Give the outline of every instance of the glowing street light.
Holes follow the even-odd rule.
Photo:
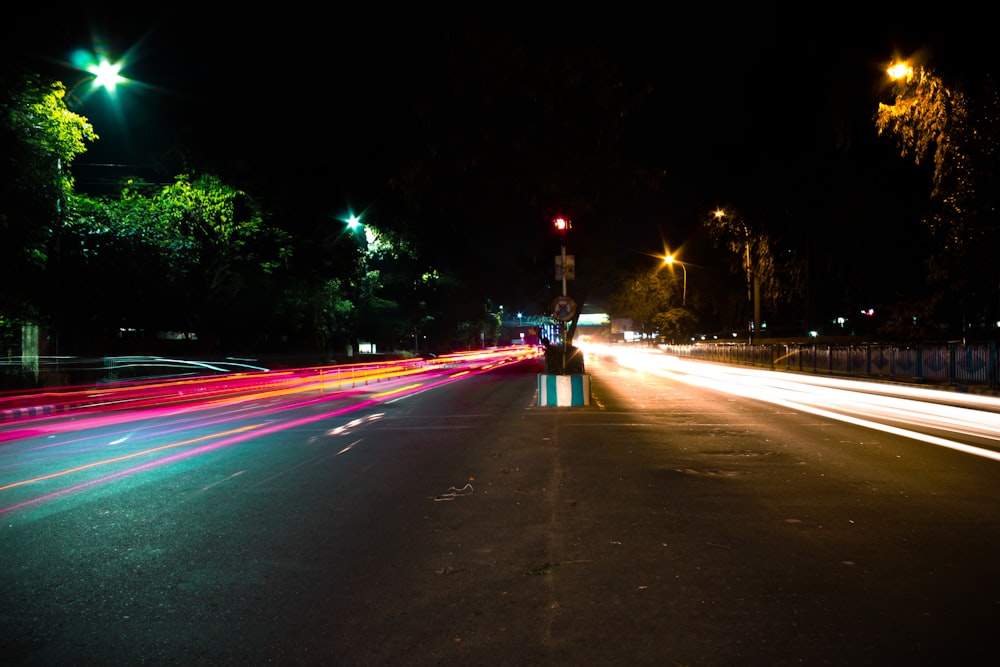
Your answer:
[[[886,70],[889,77],[894,80],[899,80],[903,79],[908,80],[913,76],[914,71],[911,65],[905,61],[894,63]]]
[[[677,260],[673,254],[667,254],[664,258],[664,264],[671,267],[675,264],[679,265],[682,269],[683,273],[682,288],[682,306],[686,306],[686,281],[687,283],[686,267],[684,263]]]
[[[364,213],[358,215],[351,213],[348,218],[340,220],[346,225],[348,231],[361,243],[363,238],[362,246],[367,253],[371,253],[377,244],[384,244],[384,240],[380,240],[380,235],[374,226],[363,221]]]
[[[92,86],[95,87],[101,87],[111,93],[113,93],[117,84],[127,80],[119,74],[121,68],[121,64],[113,64],[102,58],[98,64],[88,67],[88,71],[95,75]]]
[[[111,62],[104,55],[98,56],[88,51],[81,49],[72,54],[72,66],[80,72],[86,73],[68,92],[66,100],[75,100],[77,104],[82,104],[90,94],[102,88],[110,96],[115,97],[117,85],[131,83],[129,79],[121,75],[121,71],[124,65],[123,61]],[[82,99],[74,97],[77,91],[85,82],[90,84],[82,95]]]

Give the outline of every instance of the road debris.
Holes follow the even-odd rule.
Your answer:
[[[435,502],[440,501],[450,501],[458,497],[471,495],[473,492],[473,488],[471,484],[467,484],[460,489],[453,486],[445,493],[434,496],[433,499]]]
[[[551,567],[552,567],[550,563],[545,563],[545,564],[535,568],[530,568],[525,570],[524,573],[526,575],[543,575],[551,573]]]

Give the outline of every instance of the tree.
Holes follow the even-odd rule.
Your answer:
[[[158,213],[159,241],[171,274],[188,308],[188,330],[196,331],[205,346],[226,348],[227,344],[249,343],[242,334],[247,324],[262,313],[260,291],[269,277],[286,264],[292,250],[286,233],[268,224],[262,211],[247,193],[228,186],[212,175],[202,175],[195,179],[180,175],[174,184],[164,187],[151,201]]]
[[[652,271],[645,269],[638,269],[625,274],[619,281],[617,288],[610,297],[611,309],[615,318],[631,318],[633,327],[644,338],[651,338],[657,334],[674,338],[679,338],[692,331],[695,320],[694,315],[681,306],[674,305],[681,300],[681,287],[676,276],[664,271]]]
[[[880,103],[874,119],[878,132],[895,140],[902,156],[929,168],[931,186],[929,195],[933,208],[923,221],[934,237],[936,251],[927,260],[927,278],[939,291],[928,299],[941,304],[957,303],[950,316],[963,319],[963,336],[971,327],[992,329],[997,318],[996,302],[998,274],[994,255],[1000,233],[996,194],[1000,179],[996,168],[1000,139],[1000,98],[991,78],[985,77],[971,94],[962,85],[947,82],[929,67],[900,64],[888,70],[894,79],[893,103]],[[941,298],[944,293],[955,298]]]
[[[162,251],[161,227],[155,223],[156,213],[148,197],[132,196],[93,198],[78,195],[71,199],[62,241],[62,270],[67,278],[61,288],[63,295],[63,339],[66,349],[90,354],[111,353],[123,330],[138,332],[170,331],[176,328],[179,307],[174,307],[171,273]]]
[[[353,349],[357,349],[359,339],[376,343],[378,350],[419,348],[415,342],[428,322],[435,318],[428,302],[439,283],[439,273],[434,269],[428,267],[401,226],[377,225],[365,220],[352,235],[359,251],[345,276],[346,298],[351,304],[347,311],[349,339]]]
[[[75,158],[86,151],[87,142],[97,141],[97,135],[86,118],[69,110],[65,102],[66,90],[62,83],[44,83],[37,77],[23,77],[3,84],[6,95],[0,102],[0,153],[3,157],[0,167],[0,279],[5,287],[0,292],[0,313],[22,321],[40,318],[51,321],[57,314],[60,283],[60,243],[66,205],[74,189],[70,166]]]
[[[228,354],[246,346],[256,346],[265,332],[281,326],[273,314],[282,289],[275,277],[283,271],[291,253],[289,235],[267,224],[263,213],[246,193],[232,188],[211,174],[192,178],[182,174],[174,183],[161,187],[130,181],[117,198],[75,200],[71,225],[69,258],[76,273],[73,286],[67,286],[77,306],[75,323],[80,331],[89,332],[91,343],[123,327],[143,331],[147,337],[163,330],[195,335],[205,352],[224,348]]]
[[[696,331],[699,321],[696,315],[685,307],[671,307],[664,312],[658,313],[652,319],[660,337],[675,343],[680,343],[689,340]]]
[[[714,242],[728,250],[735,260],[732,270],[746,276],[747,303],[753,305],[752,317],[747,318],[754,323],[755,330],[759,331],[764,323],[761,313],[761,302],[765,301],[773,307],[792,298],[799,290],[801,280],[799,264],[791,254],[781,265],[775,258],[774,249],[778,244],[762,225],[752,226],[743,216],[719,209],[705,219],[704,224]]]

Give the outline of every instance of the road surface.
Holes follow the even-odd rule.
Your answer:
[[[594,395],[589,407],[538,407],[535,402],[537,362],[509,365],[396,397],[382,385],[267,412],[276,399],[218,407],[192,415],[134,413],[134,417],[0,441],[0,653],[9,665],[772,665],[995,665],[1000,656],[993,634],[1000,621],[1000,521],[1000,462],[966,452],[647,372],[596,357],[587,359]],[[67,413],[46,423],[65,425],[86,421]]]

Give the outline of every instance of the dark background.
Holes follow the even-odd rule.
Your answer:
[[[531,6],[484,9],[480,19],[431,10],[371,11],[290,4],[241,10],[83,3],[61,8],[31,7],[3,27],[8,60],[51,72],[71,85],[81,74],[66,65],[76,47],[123,58],[131,85],[120,87],[114,106],[89,100],[81,108],[102,137],[76,165],[78,190],[99,192],[124,169],[167,180],[183,169],[210,170],[253,194],[295,230],[366,210],[379,224],[410,226],[424,242],[423,249],[469,275],[469,289],[518,309],[541,301],[529,288],[559,249],[548,227],[553,213],[573,217],[572,247],[581,276],[651,263],[650,255],[680,248],[689,264],[693,292],[727,278],[699,223],[722,205],[771,231],[786,246],[811,255],[813,303],[805,321],[893,299],[922,279],[920,217],[928,192],[927,174],[901,158],[891,140],[877,137],[873,118],[879,101],[888,99],[884,69],[893,56],[916,56],[948,77],[991,71],[996,61],[984,15],[954,3],[936,13],[878,14],[860,4],[806,10],[797,4],[765,3],[735,10],[719,7],[670,12],[626,6],[547,14]],[[580,103],[561,94],[576,75],[585,82]],[[399,186],[415,173],[418,205]],[[538,104],[539,118],[521,116],[524,101]],[[600,133],[613,122],[613,148]],[[506,95],[520,104],[504,114]],[[592,299],[603,287],[592,280]]]

